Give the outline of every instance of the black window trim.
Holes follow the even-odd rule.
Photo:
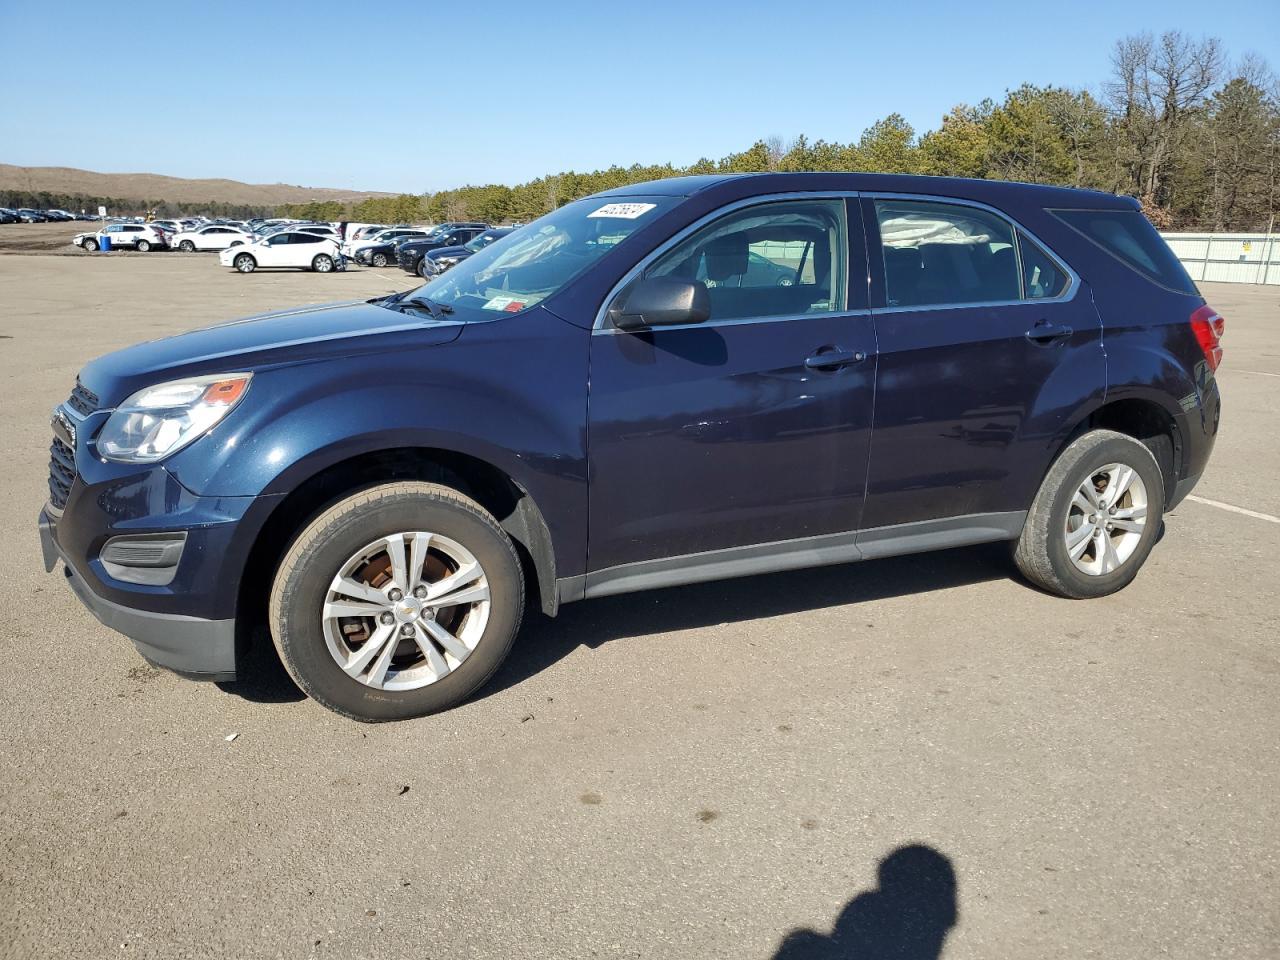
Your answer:
[[[821,318],[870,316],[870,308],[849,308],[850,290],[860,271],[851,261],[856,251],[865,245],[853,242],[851,221],[860,194],[855,191],[829,191],[795,192],[758,195],[741,199],[716,208],[674,234],[643,257],[611,288],[598,309],[592,329],[593,335],[622,335],[630,333],[613,327],[608,320],[608,309],[621,291],[664,254],[707,225],[745,208],[782,202],[828,200],[843,202],[845,207],[843,219],[846,268],[843,309],[811,313],[739,318],[721,320],[709,319],[702,323],[665,326],[662,330],[672,330],[783,322]]]
[[[897,306],[873,306],[872,311],[877,315],[913,312],[1068,302],[1074,298],[1081,284],[1081,278],[1070,265],[1035,233],[1003,211],[986,203],[970,199],[937,195],[891,192],[868,192],[860,194],[873,214],[875,210],[875,201],[881,199],[940,203],[972,207],[991,213],[1008,224],[1013,234],[1019,286],[1022,296],[1015,300],[988,301]],[[1030,299],[1025,297],[1021,247],[1018,237],[1020,231],[1034,242],[1054,261],[1059,265],[1070,279],[1067,289],[1055,297]],[[881,297],[885,294],[883,278],[884,263],[882,239],[880,235],[878,217],[873,217],[874,242],[868,241],[868,260],[873,263],[878,256],[881,279],[879,286]]]

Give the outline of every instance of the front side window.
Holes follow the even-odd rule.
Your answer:
[[[816,199],[766,203],[736,211],[700,229],[660,257],[645,272],[646,277],[667,276],[696,281],[706,286],[711,307],[710,322],[795,316],[844,310],[846,281],[845,208],[843,199]]]
[[[682,199],[662,196],[628,196],[619,201],[596,197],[570,203],[488,246],[408,296],[406,302],[424,298],[456,310],[459,319],[492,319],[504,313],[520,313],[554,294],[636,230],[648,224]]]
[[[980,208],[942,202],[889,199],[875,200],[883,254],[887,305],[893,307],[971,304],[1020,300],[1018,257],[1011,225],[1001,217]]]

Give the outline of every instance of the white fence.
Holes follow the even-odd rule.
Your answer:
[[[1193,280],[1200,281],[1280,285],[1280,235],[1259,233],[1246,234],[1162,233],[1163,237],[1189,272]]]

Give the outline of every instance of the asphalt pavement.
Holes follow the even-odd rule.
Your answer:
[[[1280,947],[1280,487],[1280,289],[1206,284],[1206,296],[1227,317],[1223,428],[1214,458],[1196,496],[1167,519],[1167,533],[1136,582],[1119,595],[1087,603],[1050,598],[1017,579],[1002,547],[986,547],[680,588],[569,605],[558,619],[533,618],[495,682],[463,708],[419,721],[373,727],[343,720],[302,697],[268,654],[240,684],[193,684],[145,665],[127,641],[98,624],[41,564],[35,519],[46,495],[48,416],[88,358],[126,344],[276,307],[379,294],[413,285],[399,270],[232,275],[209,254],[86,255],[0,257],[0,419],[7,463],[0,485],[0,957],[194,957],[509,958],[521,957],[788,958],[904,956],[962,958],[1275,958]]]

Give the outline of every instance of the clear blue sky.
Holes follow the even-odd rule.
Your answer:
[[[975,102],[1023,83],[1097,87],[1106,75],[1112,42],[1130,32],[1171,29],[1220,37],[1233,57],[1253,50],[1280,70],[1280,1],[1228,3],[1203,0],[1077,0],[1054,2],[794,0],[695,0],[464,2],[311,2],[0,0],[0,162],[420,193],[470,182],[519,182],[547,172],[641,162],[687,163],[745,148],[762,136],[852,139],[878,118],[897,110],[923,133],[955,102]]]

